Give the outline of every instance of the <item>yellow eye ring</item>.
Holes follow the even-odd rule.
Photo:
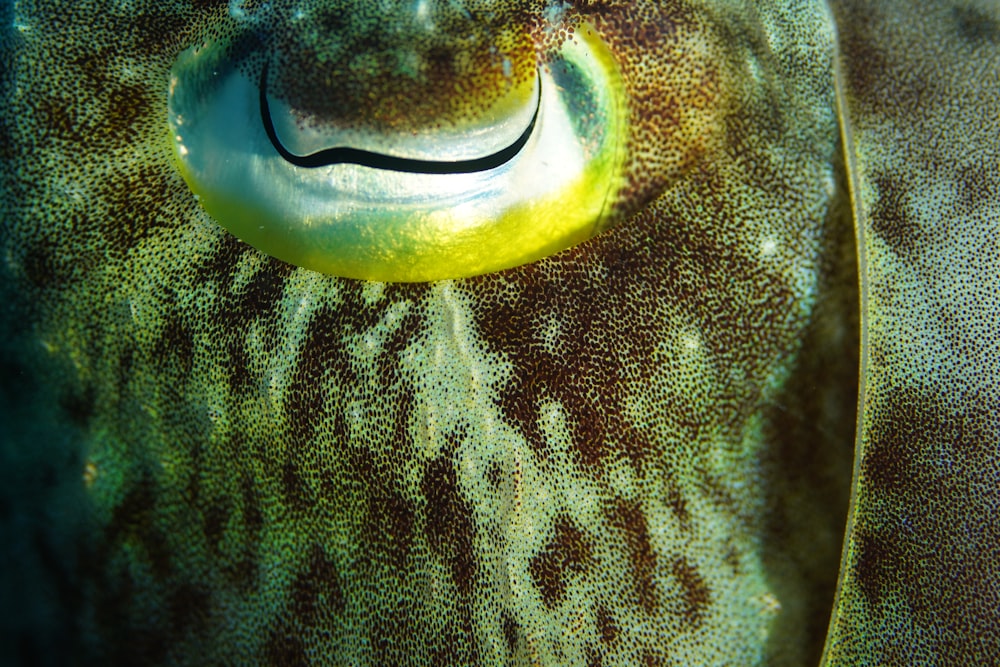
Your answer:
[[[284,117],[280,102],[267,96],[267,64],[257,80],[222,58],[222,46],[211,43],[182,53],[172,70],[169,118],[179,170],[205,209],[225,229],[264,252],[294,264],[328,274],[372,280],[407,282],[472,276],[532,262],[585,240],[610,225],[611,206],[622,184],[627,122],[622,81],[614,58],[593,30],[584,27],[552,54],[520,104],[507,106],[502,116],[459,135],[432,128],[409,137],[354,136],[362,145],[345,145],[326,136],[299,137]]]

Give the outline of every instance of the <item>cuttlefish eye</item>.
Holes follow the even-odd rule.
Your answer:
[[[324,74],[312,83],[298,53],[263,41],[253,58],[239,59],[224,41],[209,40],[181,54],[172,69],[168,116],[180,171],[208,214],[233,234],[266,253],[302,267],[344,277],[391,281],[422,281],[470,276],[529,263],[584,241],[617,221],[612,204],[623,182],[627,120],[620,73],[605,43],[585,24],[561,42],[543,50],[513,51],[502,44],[526,42],[506,35],[484,52],[492,77],[483,76],[461,48],[446,56],[462,60],[464,67],[424,76],[429,56],[419,45],[393,44],[395,70],[385,65],[384,54],[355,54],[341,67],[316,68]],[[441,61],[441,45],[432,50]]]

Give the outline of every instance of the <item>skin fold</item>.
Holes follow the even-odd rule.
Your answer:
[[[943,2],[513,2],[443,3],[203,2],[9,2],[0,5],[0,249],[0,489],[0,661],[5,664],[538,665],[839,665],[990,664],[1000,661],[1000,418],[1000,359],[996,267],[1000,265],[1000,10],[987,0]],[[389,133],[487,108],[507,71],[490,58],[507,53],[516,73],[583,29],[593,31],[616,59],[628,121],[622,170],[608,198],[609,230],[534,263],[484,275],[428,282],[369,282],[320,274],[282,262],[240,241],[203,210],[179,171],[166,116],[172,66],[185,50],[214,39],[249,73],[271,55],[277,93],[318,117]],[[390,68],[403,44],[427,67]]]

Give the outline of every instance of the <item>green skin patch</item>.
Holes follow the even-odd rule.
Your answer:
[[[1000,362],[996,269],[997,159],[1000,75],[1000,14],[989,2],[667,2],[382,4],[329,0],[303,3],[7,3],[1,17],[0,210],[3,311],[0,353],[0,527],[4,664],[622,665],[991,664],[1000,661],[1000,541],[995,520]],[[209,201],[221,191],[185,165],[169,123],[172,100],[213,98],[179,84],[178,63],[197,46],[252,83],[270,52],[276,70],[312,57],[319,65],[276,83],[280,95],[314,111],[331,109],[307,95],[339,71],[351,95],[389,61],[393,76],[447,80],[476,68],[436,45],[465,33],[479,54],[486,40],[530,39],[555,80],[585,82],[591,96],[558,98],[572,136],[593,138],[580,170],[547,197],[516,199],[495,220],[516,230],[452,274],[453,257],[366,281],[312,270],[268,242],[248,246]],[[233,202],[260,198],[234,219],[272,203],[278,220],[306,181],[286,175],[255,188],[235,177]],[[587,230],[529,242],[526,228],[541,219],[589,219]],[[432,33],[420,59],[390,59],[398,39],[417,44]],[[441,244],[438,226],[399,244],[408,252]],[[373,206],[369,221],[424,224],[431,216],[387,216]],[[432,210],[455,224],[481,219],[446,205]],[[524,240],[501,265],[484,264]],[[318,263],[342,248],[330,240]]]

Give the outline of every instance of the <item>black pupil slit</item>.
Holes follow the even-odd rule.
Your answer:
[[[541,94],[541,76],[539,72],[535,109],[529,124],[515,141],[497,152],[478,158],[453,161],[440,161],[405,158],[344,146],[325,149],[306,155],[296,155],[283,146],[275,131],[267,99],[266,85],[269,62],[265,62],[262,70],[259,91],[260,111],[265,131],[274,148],[284,160],[296,166],[306,168],[316,168],[339,164],[355,164],[375,169],[408,173],[433,174],[465,174],[492,170],[510,161],[526,144],[532,133],[539,113]]]

